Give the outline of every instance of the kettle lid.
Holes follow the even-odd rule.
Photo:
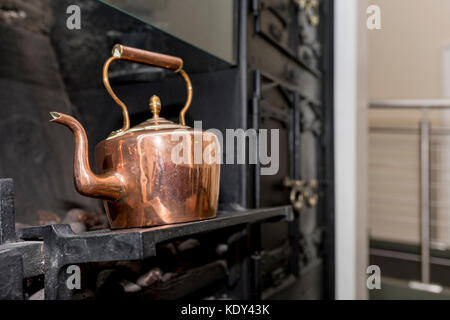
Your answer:
[[[189,126],[178,124],[159,116],[161,109],[161,102],[159,96],[153,95],[149,100],[149,108],[153,115],[153,117],[125,131],[115,131],[106,139],[111,139],[131,132],[144,131],[158,130],[167,129],[185,129],[189,128]]]

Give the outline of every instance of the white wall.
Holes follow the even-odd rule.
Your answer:
[[[371,4],[379,5],[381,12],[382,30],[369,31],[369,55],[370,59],[369,78],[369,99],[417,98],[421,99],[428,98],[439,98],[443,96],[442,81],[442,49],[450,44],[450,0],[371,0]]]
[[[368,252],[367,227],[367,115],[366,82],[367,78],[366,43],[366,7],[365,0],[335,0],[335,96],[334,100],[335,130],[335,175],[336,227],[336,299],[363,299],[367,298],[366,279],[367,256]]]

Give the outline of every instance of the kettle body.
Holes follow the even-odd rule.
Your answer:
[[[217,210],[219,190],[220,164],[214,160],[195,164],[194,149],[195,140],[209,141],[201,147],[202,156],[211,150],[214,158],[221,151],[216,135],[208,132],[195,133],[193,129],[181,129],[177,130],[165,129],[145,132],[134,132],[121,139],[110,139],[101,141],[96,147],[95,151],[96,165],[100,173],[115,172],[126,180],[121,197],[116,200],[105,200],[104,204],[111,228],[125,228],[162,225],[176,223],[214,218]],[[187,153],[188,157],[181,155],[179,151]],[[200,135],[199,139],[194,136]]]

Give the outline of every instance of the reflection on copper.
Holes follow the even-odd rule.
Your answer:
[[[130,132],[123,136],[102,141],[96,147],[95,151],[97,168],[100,172],[99,176],[94,174],[89,167],[87,148],[87,138],[84,130],[80,123],[70,116],[55,112],[53,122],[57,122],[67,126],[73,131],[75,142],[74,171],[75,182],[77,190],[84,195],[107,200],[104,204],[112,228],[128,228],[161,225],[213,218],[217,211],[219,188],[220,167],[219,163],[208,164],[204,162],[200,164],[193,164],[193,153],[194,129],[186,129],[176,133],[188,141],[191,150],[189,158],[191,162],[184,164],[173,164],[171,157],[172,149],[178,144],[179,140],[172,141],[171,137],[174,131],[169,129]],[[202,145],[203,152],[211,142],[215,145],[214,150],[220,153],[220,147],[216,136],[208,132],[203,132],[203,141],[212,141]]]
[[[132,132],[123,137],[100,142],[96,148],[96,156],[97,166],[103,174],[114,172],[125,178],[126,184],[123,197],[116,201],[109,201],[105,203],[111,226],[115,228],[123,228],[158,225],[213,218],[217,210],[219,187],[220,165],[216,163],[211,164],[201,163],[173,164],[171,157],[172,149],[180,142],[170,140],[174,130],[160,130],[147,132]],[[183,134],[188,141],[193,142],[193,128],[176,134]],[[218,139],[209,132],[203,132],[208,138],[219,148]],[[122,150],[128,150],[128,152],[118,152],[118,145],[122,145]],[[112,160],[106,167],[104,162],[108,157]],[[209,145],[205,144],[203,150]]]

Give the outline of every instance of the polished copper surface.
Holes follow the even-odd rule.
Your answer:
[[[90,167],[88,153],[88,140],[84,129],[80,123],[71,116],[55,112],[51,112],[52,120],[50,121],[67,126],[72,132],[74,136],[74,161],[73,165],[74,169],[74,183],[77,190],[80,194],[91,197],[107,200],[118,200],[121,196],[124,183],[122,177],[113,172],[109,172],[101,175],[97,175],[92,172]]]
[[[183,61],[181,58],[163,54],[130,47],[119,44],[116,44],[112,50],[112,54],[114,57],[118,57],[122,59],[140,63],[153,65],[159,67],[169,69],[175,71],[179,71],[183,66]]]
[[[194,144],[203,141],[201,150],[215,157],[220,148],[217,137],[211,133],[205,132],[196,133],[201,137],[194,138],[194,132],[192,128],[176,131],[169,129],[130,132],[123,136],[101,141],[96,147],[95,151],[97,167],[101,174],[94,174],[90,169],[87,150],[88,143],[85,131],[79,122],[72,117],[61,113],[52,112],[53,122],[65,125],[73,132],[75,141],[74,164],[74,180],[76,188],[83,195],[106,200],[104,203],[111,228],[128,228],[160,225],[206,219],[215,217],[218,203],[220,168],[219,163],[194,164]],[[182,140],[189,146],[187,163],[177,164],[172,161],[171,156],[174,149]]]
[[[105,201],[105,207],[112,228],[124,228],[159,225],[191,221],[212,218],[216,215],[219,191],[220,164],[216,163],[212,164],[194,164],[194,138],[193,129],[182,130],[179,132],[168,129],[132,132],[122,137],[102,141],[95,147],[97,169],[104,174],[114,172],[122,177],[126,183],[123,191],[123,197],[115,201]],[[189,146],[189,162],[185,164],[177,164],[172,161],[171,154],[179,142],[178,138],[185,140]],[[202,132],[202,138],[214,144],[214,151],[219,152],[220,148],[216,136],[210,133]],[[205,151],[209,144],[204,142],[201,150]]]

